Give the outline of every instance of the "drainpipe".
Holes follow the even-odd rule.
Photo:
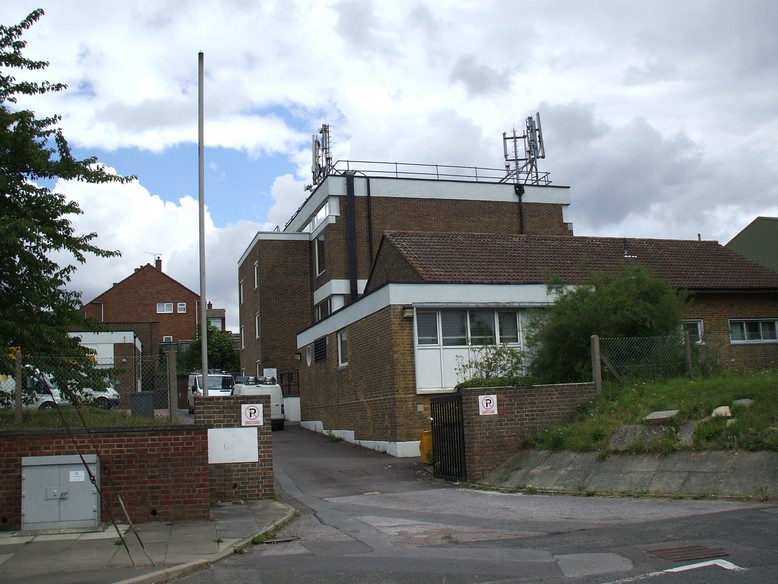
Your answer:
[[[346,176],[347,219],[348,270],[349,271],[350,293],[350,301],[353,302],[357,300],[358,296],[357,266],[357,245],[356,220],[355,171],[347,171]]]
[[[514,187],[515,193],[517,194],[519,203],[519,234],[525,234],[524,209],[523,205],[524,185],[522,184],[515,184]]]
[[[373,239],[372,205],[370,179],[370,177],[366,177],[367,212],[368,243],[370,263],[371,267],[374,260]]]

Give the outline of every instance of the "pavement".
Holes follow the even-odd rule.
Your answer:
[[[32,584],[56,582],[60,584],[148,584],[168,581],[204,569],[211,564],[233,554],[241,547],[255,545],[251,542],[255,536],[272,533],[294,517],[295,509],[275,499],[255,502],[217,504],[212,507],[210,521],[162,523],[152,522],[136,525],[134,531],[127,525],[117,525],[126,543],[126,548],[113,525],[102,526],[99,530],[63,532],[0,532],[0,582],[7,584],[19,583]]]

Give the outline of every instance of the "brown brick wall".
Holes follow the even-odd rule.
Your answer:
[[[295,359],[297,333],[312,323],[312,308],[311,275],[309,267],[311,244],[307,241],[271,240],[260,240],[250,252],[239,267],[239,281],[243,280],[244,292],[244,301],[240,308],[240,322],[244,332],[244,347],[240,356],[241,367],[249,375],[256,374],[256,361],[260,360],[260,368],[275,367],[281,372],[300,365]],[[256,338],[254,316],[256,311],[260,311],[260,337]],[[259,285],[255,290],[253,273],[255,260],[259,267]]]
[[[134,272],[131,276],[120,282],[84,306],[85,313],[99,322],[112,323],[134,323],[159,322],[159,335],[155,342],[161,342],[164,336],[172,336],[174,341],[193,339],[196,328],[199,296],[148,263]],[[156,310],[158,302],[173,302],[173,314],[158,314]],[[186,313],[177,313],[177,304],[184,301],[187,306]],[[145,345],[144,353],[149,354]]]
[[[304,356],[300,371],[301,415],[303,421],[321,421],[326,430],[354,430],[356,440],[374,440],[395,442],[418,440],[421,432],[429,426],[429,397],[416,395],[413,353],[413,319],[402,319],[402,307],[392,305],[348,327],[348,366],[338,367],[337,334],[329,335],[327,360],[307,366]]]
[[[264,424],[257,427],[257,434],[259,458],[258,462],[246,462],[209,465],[210,488],[210,496],[212,500],[223,501],[250,501],[274,498],[274,493],[270,407],[270,396],[252,396],[248,397],[201,397],[195,399],[195,418],[197,424],[203,424],[213,428],[241,428],[241,404],[250,404],[263,403]]]
[[[462,390],[467,480],[475,482],[519,451],[524,440],[547,426],[567,420],[573,415],[578,405],[592,398],[597,394],[593,383],[501,388],[470,388]],[[479,415],[479,395],[497,395],[497,415]]]
[[[137,523],[151,521],[202,520],[210,518],[209,504],[210,496],[207,457],[207,429],[200,427],[176,427],[164,428],[139,427],[116,430],[92,429],[90,434],[78,429],[73,430],[73,439],[63,430],[0,432],[0,529],[15,530],[21,528],[21,457],[87,454],[98,454],[101,463],[102,519],[108,521],[111,514],[122,522],[124,515],[116,495],[122,497],[132,520]]]

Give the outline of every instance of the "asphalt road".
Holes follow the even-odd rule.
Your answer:
[[[730,582],[745,583],[778,581],[778,505],[729,501],[673,500],[507,494],[471,489],[432,479],[417,460],[398,459],[340,442],[290,425],[285,431],[273,433],[276,486],[286,500],[299,510],[299,517],[279,532],[271,542],[247,548],[244,554],[232,556],[205,571],[180,581],[189,584],[217,584],[239,582],[286,584],[326,584],[369,583],[382,584],[522,582],[619,583],[650,581],[654,583]]]

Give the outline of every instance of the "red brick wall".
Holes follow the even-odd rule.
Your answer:
[[[257,427],[257,434],[259,458],[257,462],[209,464],[210,487],[210,496],[212,500],[223,501],[244,500],[249,501],[274,498],[274,492],[270,411],[270,396],[252,396],[243,398],[231,397],[209,397],[195,398],[195,415],[196,423],[206,425],[212,428],[241,428],[241,404],[250,404],[263,403],[264,424]]]
[[[524,440],[550,425],[565,421],[573,415],[578,405],[592,398],[597,394],[593,383],[582,383],[523,387],[495,388],[470,388],[462,390],[467,480],[475,482],[519,451]],[[479,415],[479,395],[497,395],[497,415]]]
[[[210,494],[207,458],[207,430],[202,428],[176,426],[168,428],[153,428],[147,427],[125,428],[121,431],[100,429],[91,429],[91,436],[80,430],[73,430],[75,444],[64,430],[0,432],[0,530],[15,530],[21,528],[21,457],[86,454],[98,454],[101,463],[100,478],[102,493],[102,519],[108,522],[111,514],[122,522],[124,515],[116,495],[122,497],[132,520],[137,523],[150,521],[199,520],[209,519]]]
[[[172,336],[174,341],[192,339],[196,329],[199,295],[195,293],[148,263],[134,272],[131,276],[120,282],[96,298],[89,304],[84,306],[85,313],[99,322],[159,322],[159,337],[156,342],[161,342],[164,336]],[[159,302],[173,302],[173,314],[158,314],[156,309]],[[178,313],[177,305],[181,302],[187,303],[186,313]],[[144,353],[148,353],[144,343]]]

